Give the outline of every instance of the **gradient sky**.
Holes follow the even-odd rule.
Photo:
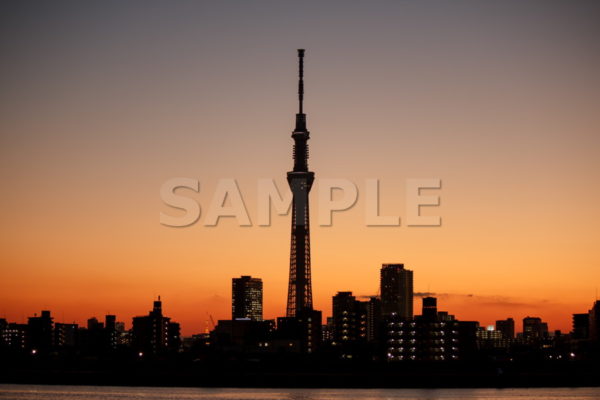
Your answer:
[[[142,1],[63,2],[4,1],[0,5],[0,176],[2,182],[0,238],[0,315],[18,323],[42,309],[52,309],[57,321],[83,323],[88,317],[114,313],[130,327],[132,316],[148,313],[154,296],[162,295],[166,313],[181,324],[186,335],[204,330],[208,312],[216,319],[230,318],[231,277],[247,274],[263,278],[266,318],[284,315],[289,263],[289,216],[274,216],[272,227],[238,227],[233,219],[223,219],[217,227],[171,228],[159,225],[159,212],[172,212],[159,198],[160,185],[171,177],[189,177],[201,180],[200,202],[205,212],[219,178],[237,178],[251,218],[256,221],[256,185],[258,178],[273,178],[283,188],[291,157],[296,85],[296,48],[306,48],[306,109],[311,137],[310,166],[318,178],[352,179],[363,193],[365,178],[380,178],[381,213],[404,216],[404,185],[408,178],[441,178],[441,206],[426,211],[443,219],[442,227],[364,227],[364,197],[352,210],[334,215],[332,227],[312,226],[313,286],[315,306],[330,315],[332,294],[347,289],[358,295],[377,294],[380,263],[402,262],[415,273],[415,291],[437,293],[441,308],[465,320],[477,319],[485,325],[506,317],[541,316],[554,329],[570,330],[571,313],[588,311],[600,285],[600,185],[600,3],[594,1],[312,2],[260,1],[256,2]]]

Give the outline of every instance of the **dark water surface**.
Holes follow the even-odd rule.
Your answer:
[[[113,400],[131,400],[135,399],[154,400],[206,400],[213,399],[218,400],[328,400],[433,400],[437,399],[450,400],[529,400],[564,400],[568,399],[585,400],[600,400],[600,388],[557,388],[505,389],[257,389],[205,388],[171,388],[125,387],[67,386],[19,385],[2,384],[0,388],[0,399],[7,400]]]

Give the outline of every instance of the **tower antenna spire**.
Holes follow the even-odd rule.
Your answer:
[[[298,49],[299,73],[298,89],[299,103],[299,114],[303,114],[303,101],[304,94],[303,71],[303,61],[305,49]]]
[[[287,173],[287,180],[293,195],[289,285],[286,317],[306,316],[307,312],[313,312],[312,297],[310,251],[309,206],[309,195],[314,179],[314,173],[308,169],[308,148],[309,132],[306,127],[306,116],[303,112],[304,85],[303,80],[303,67],[304,49],[297,49],[299,65],[298,82],[298,89],[299,111],[296,115],[296,124],[292,136],[294,141],[293,154],[294,165],[293,170]]]

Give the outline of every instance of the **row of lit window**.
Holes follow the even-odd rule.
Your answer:
[[[401,327],[405,326],[415,327],[417,324],[414,322],[389,322],[387,327],[392,327],[396,326]],[[429,323],[421,324],[421,326],[440,327],[445,327],[447,323],[443,322],[431,322]],[[458,325],[456,322],[451,324],[452,326],[456,326]]]
[[[389,353],[402,352],[404,352],[407,348],[409,352],[414,352],[416,351],[416,347],[404,348],[406,347],[389,347],[388,350]],[[447,349],[444,347],[434,347],[432,348],[427,349],[428,352],[446,352],[446,350],[453,352],[459,351],[457,347],[452,347]]]
[[[406,356],[402,355],[398,355],[396,356],[392,354],[388,353],[388,360],[390,361],[407,360],[416,360],[416,356],[414,355]],[[459,356],[455,355],[449,356],[440,355],[438,356],[434,356],[434,360],[438,361],[451,360],[457,360]]]
[[[395,336],[408,334],[412,336],[416,335],[416,331],[412,330],[413,331],[407,331],[401,330],[397,331],[393,330],[389,330],[391,331],[388,331],[388,335],[395,335]],[[442,330],[438,331],[433,331],[429,330],[427,331],[419,331],[420,333],[424,333],[430,336],[445,336],[447,332]],[[458,333],[459,332],[453,330],[449,332],[453,335],[457,335]]]

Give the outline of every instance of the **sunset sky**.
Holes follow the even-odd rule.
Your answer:
[[[184,336],[204,331],[209,313],[216,319],[231,318],[231,278],[244,274],[263,278],[265,318],[274,318],[285,314],[290,244],[290,216],[272,216],[272,227],[256,227],[257,179],[272,178],[285,189],[285,173],[292,168],[292,132],[296,107],[296,48],[305,48],[305,108],[311,133],[309,165],[318,178],[311,199],[313,291],[315,307],[331,315],[331,297],[338,291],[352,291],[358,296],[376,295],[381,263],[403,263],[414,272],[415,291],[436,293],[439,307],[464,320],[478,320],[484,325],[513,316],[520,332],[523,316],[540,316],[554,329],[570,330],[571,314],[588,311],[600,285],[600,3],[593,1],[512,1],[492,2],[458,1],[301,2],[273,1],[242,2],[156,1],[49,2],[7,1],[0,3],[0,177],[2,184],[0,238],[0,316],[19,323],[43,309],[51,309],[57,322],[85,321],[112,312],[130,328],[132,316],[148,313],[155,297],[161,294],[166,314],[182,324]],[[178,213],[164,204],[158,193],[163,182],[176,176],[199,179],[200,222],[184,229],[160,225],[159,213]],[[405,223],[405,184],[411,178],[441,178],[440,205],[423,211],[443,218],[441,227],[408,227]],[[223,218],[215,228],[202,223],[219,178],[236,178],[254,226],[241,228],[233,218]],[[318,227],[316,201],[320,178],[346,178],[359,186],[359,200],[351,210],[334,214],[332,227]],[[380,179],[381,213],[401,216],[400,227],[365,227],[365,182],[369,178]]]

